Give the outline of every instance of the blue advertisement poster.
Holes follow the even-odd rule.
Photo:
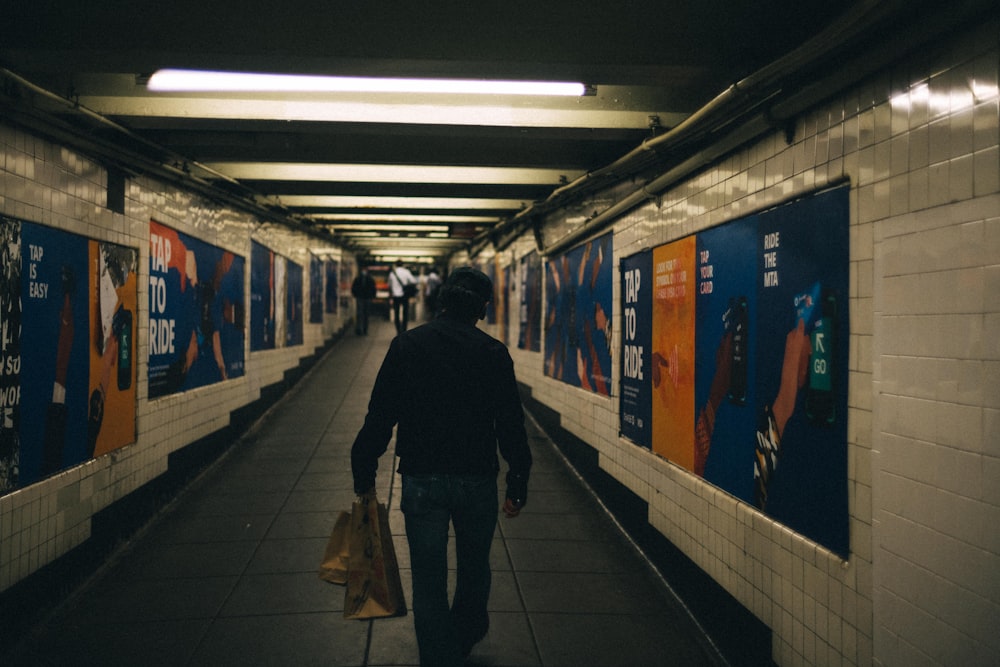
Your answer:
[[[621,434],[644,447],[651,448],[651,416],[652,412],[649,380],[651,371],[650,355],[652,335],[652,251],[647,251],[623,259],[621,264],[622,335],[623,339],[620,402]]]
[[[285,311],[286,315],[285,324],[285,346],[301,345],[304,341],[303,284],[303,266],[287,260],[286,265],[286,286]]]
[[[758,423],[754,460],[754,503],[774,518],[842,554],[847,554],[849,538],[847,495],[847,381],[849,346],[848,289],[849,230],[848,189],[844,186],[761,214],[756,245],[759,265],[758,290],[756,400]]]
[[[336,314],[338,311],[339,300],[338,296],[339,282],[339,264],[338,260],[331,260],[327,259],[325,263],[326,282],[324,295],[325,301],[325,312],[329,314]]]
[[[251,244],[250,317],[250,351],[274,349],[276,345],[275,290],[275,255],[271,250],[254,240]]]
[[[532,351],[541,351],[541,294],[542,290],[541,259],[537,252],[533,251],[521,259],[520,266],[520,321],[518,348]]]
[[[88,342],[89,312],[87,239],[45,226],[23,223],[21,234],[21,339],[31,343],[21,345],[20,403],[21,483],[26,484],[63,469],[69,462],[83,462],[87,432],[89,375],[88,370]]]
[[[324,275],[322,258],[310,253],[309,264],[310,277],[309,298],[309,323],[322,323],[324,310],[324,296],[323,283]]]
[[[755,431],[757,420],[754,378],[757,360],[750,346],[756,342],[754,327],[757,310],[758,256],[753,250],[757,240],[757,216],[752,216],[697,234],[696,295],[695,431],[695,459],[694,472],[744,500],[750,501],[753,478],[748,472],[745,437]]]
[[[148,396],[154,398],[207,385],[243,375],[245,330],[244,263],[243,258],[155,222],[150,221],[149,345]]]
[[[612,276],[612,235],[608,233],[546,262],[545,369],[545,374],[572,385],[606,396],[610,395],[611,376]]]

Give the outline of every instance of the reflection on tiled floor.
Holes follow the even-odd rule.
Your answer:
[[[411,616],[366,622],[342,619],[344,589],[318,579],[317,568],[338,511],[350,508],[353,496],[348,450],[363,419],[372,383],[394,329],[382,322],[369,337],[344,337],[246,437],[174,502],[24,645],[14,661],[19,665],[187,665],[402,666],[419,664]],[[698,628],[529,418],[529,428],[535,459],[527,507],[517,520],[500,519],[491,557],[494,570],[490,633],[473,651],[469,665],[520,667],[698,666],[719,664],[718,657],[706,652]],[[378,496],[387,501],[407,599],[410,595],[409,561],[390,450],[380,461]]]

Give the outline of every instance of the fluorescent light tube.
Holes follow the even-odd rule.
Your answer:
[[[152,74],[147,85],[148,90],[159,92],[253,92],[286,93],[381,93],[448,94],[523,95],[548,96],[581,96],[588,93],[587,86],[581,83],[566,82],[510,81],[484,80],[382,78],[320,76],[163,69]]]

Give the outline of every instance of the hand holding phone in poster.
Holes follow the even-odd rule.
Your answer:
[[[711,441],[718,410],[725,397],[732,394],[732,380],[734,363],[734,331],[728,328],[720,341],[715,357],[715,371],[708,399],[698,415],[695,426],[695,450],[694,473],[703,477],[711,445]]]
[[[765,411],[758,429],[754,465],[755,491],[755,504],[764,510],[767,500],[767,487],[776,467],[785,428],[797,405],[799,392],[805,385],[809,374],[812,339],[807,332],[807,324],[812,318],[820,288],[818,284],[809,292],[795,298],[796,324],[786,335],[779,388],[773,403]]]

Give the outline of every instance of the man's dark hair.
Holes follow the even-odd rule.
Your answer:
[[[461,267],[452,271],[440,289],[438,298],[442,311],[454,317],[477,319],[483,317],[485,304],[493,300],[493,285],[491,279],[484,273],[471,267]]]

